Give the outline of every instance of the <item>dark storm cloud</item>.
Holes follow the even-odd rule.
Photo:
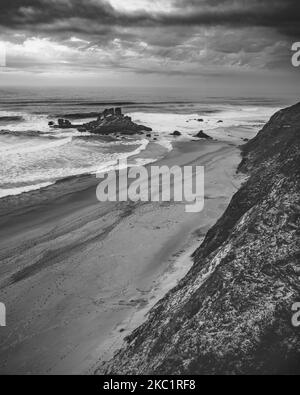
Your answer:
[[[114,26],[148,27],[159,26],[218,26],[223,25],[233,27],[243,27],[256,26],[273,28],[289,36],[296,36],[300,34],[300,0],[185,0],[174,0],[174,10],[170,12],[149,13],[145,12],[120,12],[111,6],[106,0],[88,0],[84,1],[78,0],[1,0],[0,7],[0,25],[10,28],[48,31],[63,30],[72,32],[97,33],[101,25],[109,27]],[[95,21],[99,25],[95,28]]]
[[[129,14],[120,13],[111,6],[107,1],[97,0],[16,0],[11,1],[7,0],[1,0],[0,7],[0,24],[7,27],[19,28],[47,24],[54,24],[60,21],[69,21],[70,30],[77,29],[76,23],[80,20],[87,21],[96,21],[104,25],[123,25],[135,23],[144,18],[148,18],[147,14],[139,16],[133,16]]]
[[[190,75],[228,72],[232,70],[254,70],[284,68],[290,67],[290,54],[291,42],[300,40],[300,0],[161,0],[157,8],[155,0],[140,0],[139,4],[145,4],[147,9],[132,7],[138,3],[128,0],[0,0],[0,30],[1,40],[7,44],[8,64],[15,68],[26,69],[46,68],[52,63],[73,69],[95,69],[105,67],[110,70],[133,70],[137,73],[161,73]],[[117,7],[117,3],[131,6]],[[165,3],[165,9],[160,5]]]
[[[234,27],[243,27],[256,26],[273,28],[289,36],[297,36],[300,32],[300,4],[299,0],[210,0],[176,0],[175,2],[180,10],[182,8],[188,9],[188,12],[182,15],[173,15],[168,17],[166,21],[171,24],[181,23],[201,25],[228,25]]]

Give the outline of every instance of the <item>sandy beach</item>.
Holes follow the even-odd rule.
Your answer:
[[[223,213],[233,195],[241,185],[241,178],[235,174],[240,160],[240,151],[237,145],[222,142],[202,141],[176,143],[173,150],[156,164],[163,165],[205,165],[205,209],[200,213],[187,214],[183,203],[100,203],[96,198],[96,187],[99,181],[93,176],[74,177],[43,189],[18,196],[2,199],[0,205],[0,299],[7,306],[7,328],[0,329],[0,372],[11,374],[92,374],[102,361],[110,359],[115,351],[122,346],[124,338],[143,321],[150,308],[185,275],[192,265],[190,256],[209,229]]]

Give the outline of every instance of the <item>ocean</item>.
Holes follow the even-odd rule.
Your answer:
[[[79,88],[75,89],[68,88],[20,89],[0,89],[0,198],[11,195],[15,195],[45,187],[65,178],[78,175],[99,173],[115,167],[120,159],[134,157],[137,165],[152,162],[171,150],[176,139],[170,134],[176,130],[181,132],[180,140],[191,140],[198,131],[202,130],[213,138],[235,144],[242,144],[243,140],[253,137],[278,109],[288,104],[283,100],[277,100],[261,98],[245,98],[201,97],[200,93],[187,97],[181,92],[153,89],[108,88],[104,89]],[[66,130],[52,129],[47,125],[51,121],[56,121],[60,117],[70,117],[75,124],[89,122],[88,113],[100,112],[107,108],[121,105],[124,113],[130,115],[135,122],[151,127],[153,131],[151,138],[143,136],[121,138],[107,138],[79,132],[75,129]],[[150,157],[144,154],[152,146],[151,154],[154,144],[160,147],[156,156]]]

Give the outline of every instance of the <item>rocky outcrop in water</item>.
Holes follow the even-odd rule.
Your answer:
[[[300,104],[276,113],[259,134],[243,147],[243,160],[238,171],[248,174],[248,179],[232,200],[224,215],[208,233],[203,243],[194,254],[194,266],[186,277],[155,306],[146,322],[127,338],[128,346],[119,352],[104,370],[108,373],[131,374],[300,374],[300,328],[292,325],[292,307],[295,302],[300,302],[300,257],[299,246],[300,202]]]
[[[130,135],[145,132],[150,132],[153,130],[151,128],[141,125],[139,125],[133,122],[131,117],[123,115],[121,108],[112,109],[107,109],[98,116],[97,120],[87,123],[83,125],[79,128],[79,131],[84,132],[84,131],[97,134],[106,135],[104,134],[118,133]]]
[[[121,134],[126,135],[141,134],[144,132],[150,132],[153,130],[148,127],[134,123],[131,117],[122,114],[122,110],[119,106],[118,108],[114,108],[106,109],[101,113],[97,114],[97,119],[93,121],[80,125],[72,124],[70,120],[66,119],[60,118],[57,125],[52,125],[49,121],[49,126],[56,129],[69,129],[74,128],[83,133],[86,132],[103,135],[114,134]]]
[[[178,131],[173,131],[175,132],[171,133],[171,136],[176,137],[178,137],[182,135],[182,133]]]
[[[71,123],[68,119],[59,118],[58,121],[58,123],[56,124],[52,121],[48,122],[48,124],[51,128],[56,129],[70,129],[79,127],[81,125],[75,125]]]
[[[204,131],[201,131],[194,136],[195,138],[204,139],[210,139],[211,141],[212,137],[211,137],[203,132]]]

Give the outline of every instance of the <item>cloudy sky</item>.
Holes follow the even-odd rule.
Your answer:
[[[300,40],[300,0],[70,0],[0,0],[0,52],[6,51],[6,67],[0,68],[0,84],[52,84],[56,82],[61,84],[104,85],[187,86],[200,88],[210,86],[225,89],[241,86],[241,90],[258,90],[267,89],[275,93],[284,90],[288,92],[299,90],[299,71],[291,66],[291,44]]]

